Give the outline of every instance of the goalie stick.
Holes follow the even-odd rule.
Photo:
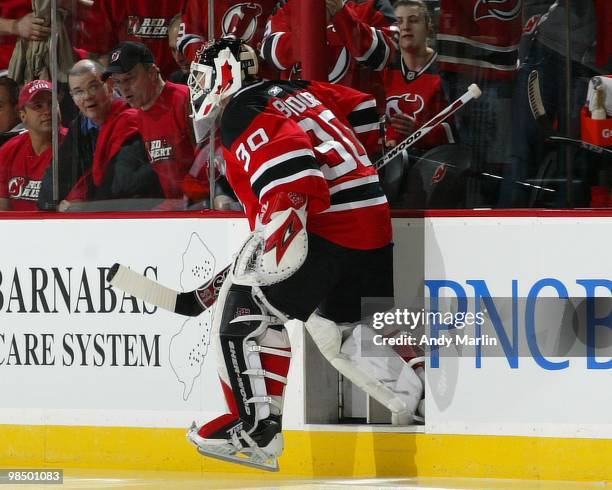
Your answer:
[[[528,79],[528,100],[531,111],[536,123],[544,136],[547,142],[562,144],[578,147],[594,153],[612,156],[612,150],[607,148],[591,144],[581,140],[563,136],[559,134],[554,130],[551,122],[546,113],[541,94],[539,79],[539,73],[536,69],[530,72]]]
[[[395,147],[374,163],[374,167],[379,170],[400,154],[406,149],[410,147],[417,141],[433,130],[438,125],[446,120],[471,100],[480,97],[482,92],[476,84],[471,84],[468,89],[464,94],[403,140]]]
[[[206,284],[190,292],[179,292],[164,286],[116,262],[107,273],[107,281],[113,286],[129,294],[161,308],[185,316],[197,316],[214,304],[223,283],[230,270],[230,266],[226,267]]]

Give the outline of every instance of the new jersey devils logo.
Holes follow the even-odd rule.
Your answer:
[[[141,19],[137,16],[128,16],[128,22],[127,31],[128,35],[135,36],[139,32],[141,25]]]
[[[8,185],[8,193],[10,197],[16,198],[20,197],[23,193],[23,191],[26,186],[26,179],[23,177],[14,177],[9,180]]]
[[[419,94],[407,93],[409,94],[404,94],[387,98],[386,110],[387,116],[392,117],[399,113],[414,118],[423,110],[425,105],[424,100]]]
[[[431,184],[436,184],[443,180],[446,175],[447,166],[444,163],[439,166],[436,169],[431,179]]]
[[[240,3],[228,9],[225,13],[222,20],[222,29],[224,35],[233,35],[246,41],[250,41],[256,31],[257,25],[257,19],[262,13],[262,8],[259,4],[252,2],[247,3]]]
[[[474,7],[474,20],[477,21],[489,18],[496,18],[503,21],[509,21],[515,19],[521,14],[522,6],[522,0],[478,0]]]

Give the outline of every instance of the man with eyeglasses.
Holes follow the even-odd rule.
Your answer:
[[[20,117],[27,131],[13,138],[0,148],[0,210],[32,211],[36,209],[36,204],[41,187],[42,178],[52,159],[51,145],[52,141],[52,131],[51,114],[52,110],[51,83],[44,80],[34,80],[25,85],[20,92],[18,102]],[[61,136],[65,135],[65,129],[61,128]]]
[[[138,129],[137,114],[124,100],[114,97],[112,80],[102,81],[103,66],[91,60],[81,60],[75,64],[69,73],[68,80],[71,95],[80,112],[71,125],[66,139],[59,149],[59,211],[67,211],[75,201],[100,201],[112,199],[141,198],[163,198],[159,180],[149,164],[143,140]],[[54,209],[52,172],[50,168],[45,176],[39,200],[39,209]]]

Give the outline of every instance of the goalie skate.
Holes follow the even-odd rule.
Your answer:
[[[270,471],[279,471],[278,458],[282,453],[284,445],[283,436],[280,430],[280,425],[271,418],[266,421],[259,422],[263,430],[249,435],[245,430],[241,429],[242,424],[238,424],[231,437],[227,439],[203,438],[199,433],[200,429],[194,422],[187,435],[188,439],[196,446],[199,453],[204,456],[259,469]],[[276,432],[266,446],[260,447],[255,440],[263,437],[267,440],[270,436],[270,432]],[[263,424],[261,422],[269,422]]]

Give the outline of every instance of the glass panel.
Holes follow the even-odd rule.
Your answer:
[[[145,1],[117,0],[39,0],[31,16],[31,0],[0,1],[0,70],[18,83],[0,78],[0,145],[14,137],[24,140],[2,158],[1,209],[120,210],[201,209],[209,207],[211,191],[217,209],[242,209],[226,179],[219,120],[197,118],[194,128],[188,84],[190,61],[200,61],[201,47],[212,34],[241,37],[261,54],[258,78],[290,80],[317,77],[373,95],[382,122],[378,144],[372,144],[372,135],[352,121],[342,104],[351,98],[345,94],[332,109],[365,145],[370,161],[385,162],[379,178],[393,208],[606,207],[610,204],[610,153],[601,148],[610,147],[612,94],[610,78],[593,78],[612,73],[611,41],[604,22],[611,17],[609,0],[510,0],[495,2],[472,0],[370,0],[285,1],[261,0],[251,2],[184,0]],[[19,89],[30,80],[52,78],[48,47],[51,30],[57,33],[57,90],[63,130],[58,155],[57,197],[50,168],[48,114],[35,112],[27,100],[19,113]],[[425,132],[426,123],[465,93],[471,84],[477,84],[483,94]],[[205,98],[195,77],[192,94],[198,109]],[[325,156],[310,130],[311,143],[320,164],[326,165]],[[18,135],[22,117],[37,141]],[[420,128],[404,152],[393,149]],[[56,25],[50,26],[52,4],[58,4]],[[32,90],[31,96],[47,97],[48,89]],[[138,43],[115,49],[123,40]]]

